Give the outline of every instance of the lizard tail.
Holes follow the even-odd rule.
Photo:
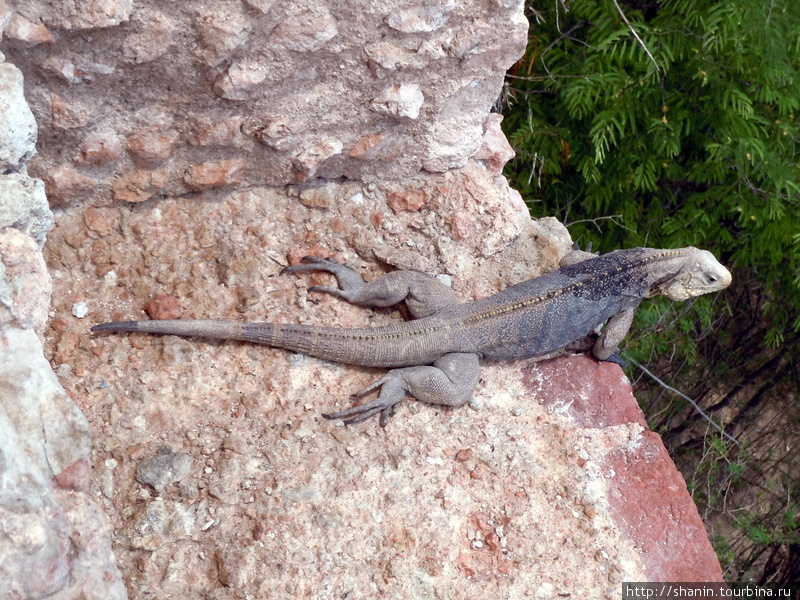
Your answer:
[[[192,336],[215,339],[230,339],[245,340],[242,324],[231,321],[221,320],[187,320],[114,321],[96,325],[91,328],[91,332],[140,332],[191,337]]]
[[[427,336],[414,335],[415,329],[423,320],[402,323],[378,328],[354,329],[261,322],[240,323],[224,320],[186,320],[123,321],[103,323],[92,327],[92,332],[138,332],[226,340],[236,340],[267,345],[325,359],[354,365],[394,367],[428,364],[450,350],[443,350]]]

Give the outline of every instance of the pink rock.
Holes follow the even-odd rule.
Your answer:
[[[406,140],[394,135],[387,135],[375,133],[366,135],[359,139],[349,152],[347,156],[363,161],[375,161],[390,162],[395,159],[400,155],[407,145]]]
[[[153,168],[165,162],[171,157],[175,147],[176,141],[173,134],[153,129],[141,131],[132,134],[128,139],[126,148],[128,152],[132,157],[137,166],[144,168]]]
[[[688,493],[685,482],[670,458],[659,436],[647,430],[633,448],[620,449],[609,454],[604,462],[611,513],[618,526],[635,544],[645,565],[648,577],[652,581],[709,582],[723,582],[722,571],[696,507]]]
[[[17,13],[13,13],[3,35],[9,38],[26,42],[31,45],[48,42],[54,42],[55,38],[48,28],[40,23],[34,23]]]
[[[651,581],[722,581],[722,572],[716,555],[707,537],[705,528],[683,479],[669,456],[658,435],[645,430],[636,441],[611,451],[602,461],[608,487],[608,496],[612,517],[622,533],[630,539],[638,550]],[[524,383],[549,409],[569,415],[579,427],[600,428],[631,423],[647,426],[642,412],[633,396],[630,383],[616,364],[600,363],[584,354],[535,363],[525,368]]]
[[[55,206],[68,204],[75,199],[84,196],[95,188],[99,184],[95,179],[63,164],[54,167],[47,171],[43,178],[48,199],[51,205]]]
[[[177,300],[173,296],[165,295],[159,295],[152,298],[145,304],[144,309],[151,318],[156,320],[169,319],[179,319],[182,315],[182,310]]]
[[[221,161],[204,163],[191,167],[184,176],[184,181],[190,189],[197,191],[230,185],[236,183],[240,180],[245,165],[243,159],[230,159]]]
[[[88,458],[84,457],[69,466],[54,477],[59,488],[69,490],[84,492],[88,491],[90,486],[90,471],[91,469]]]
[[[147,200],[160,192],[163,187],[166,183],[170,173],[166,171],[139,170],[128,173],[115,181],[112,187],[112,192],[115,199],[133,203],[142,202]]]
[[[484,163],[491,172],[500,173],[507,162],[516,156],[514,151],[504,134],[500,126],[503,119],[502,115],[495,113],[490,113],[484,124],[484,133],[481,146],[474,158]]]
[[[198,43],[194,53],[209,66],[215,66],[223,61],[233,54],[235,50],[243,44],[247,38],[247,30],[248,22],[239,8],[234,9],[234,5],[224,7],[211,5],[200,5],[195,18],[195,27]]]
[[[646,420],[633,395],[631,385],[618,365],[607,362],[599,362],[586,355],[576,355],[532,364],[525,369],[525,385],[543,400],[543,405],[557,412],[563,412],[572,418],[576,425],[583,427],[605,427],[635,422],[646,428]]]
[[[98,165],[110,162],[118,158],[122,152],[122,138],[112,131],[100,131],[92,134],[86,137],[80,146],[80,151],[78,155],[75,159],[78,164],[84,162]]]
[[[429,199],[429,193],[423,189],[404,189],[398,192],[393,192],[388,194],[387,203],[395,215],[405,211],[415,212],[421,210],[427,203]]]

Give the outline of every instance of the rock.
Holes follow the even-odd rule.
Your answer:
[[[139,464],[136,471],[136,481],[152,486],[158,493],[163,492],[166,486],[183,480],[189,473],[193,460],[192,456],[181,452],[173,452],[168,447],[161,450],[158,455],[143,459]]]
[[[549,410],[569,416],[576,426],[586,428],[610,428],[634,423],[638,430],[632,440],[612,450],[601,461],[603,475],[607,484],[610,515],[625,537],[633,543],[642,560],[649,581],[722,581],[722,571],[685,482],[670,458],[659,436],[651,431],[641,431],[648,426],[632,393],[630,383],[617,364],[599,362],[585,355],[560,358],[531,365],[525,369],[525,386]]]
[[[182,317],[182,311],[179,302],[173,296],[165,295],[159,295],[150,299],[143,307],[145,311],[151,319],[177,319]]]
[[[23,11],[10,11],[48,30],[59,41],[31,46],[16,57],[36,91],[28,95],[34,111],[52,134],[78,153],[80,181],[75,176],[74,154],[54,151],[53,144],[42,145],[35,172],[62,175],[54,200],[62,206],[82,197],[99,206],[109,198],[136,203],[156,196],[187,193],[190,185],[182,176],[208,164],[244,159],[247,167],[237,175],[236,185],[287,185],[317,177],[377,183],[461,167],[482,148],[487,110],[502,91],[503,72],[521,56],[528,36],[522,3],[495,3],[485,11],[475,5],[450,2],[405,4],[396,0],[370,8],[353,0],[325,5],[307,0],[285,3],[268,0],[226,0],[216,3],[178,3],[167,10],[150,0],[134,6],[130,0],[93,0],[65,8],[49,0],[30,0]],[[498,142],[484,159],[494,169],[504,158]],[[96,136],[108,131],[113,137],[93,149],[86,136]],[[200,191],[231,184],[221,184],[191,183],[191,190]],[[170,173],[162,182],[145,174],[161,172],[168,164]],[[98,35],[72,35],[87,28],[103,31]],[[119,140],[124,140],[125,152],[119,153]]]
[[[175,35],[178,25],[175,20],[157,9],[143,15],[143,22],[137,23],[139,31],[132,33],[125,38],[122,49],[122,54],[124,58],[136,64],[151,62],[168,53],[177,41]]]
[[[42,353],[41,343],[33,331],[7,327],[0,331],[0,464],[4,464],[2,492],[0,498],[0,558],[4,575],[0,579],[0,596],[6,598],[76,598],[84,592],[112,598],[125,598],[121,578],[111,555],[107,520],[85,495],[53,491],[50,479],[56,477],[85,488],[73,465],[86,461],[91,447],[87,421],[65,394]],[[100,565],[104,570],[92,570]]]
[[[76,199],[88,194],[96,188],[98,183],[95,179],[65,165],[57,165],[43,175],[47,197],[53,206],[64,206]]]
[[[32,45],[49,42],[54,42],[55,38],[51,32],[45,26],[40,23],[34,23],[17,13],[13,13],[3,34],[9,38],[28,43]]]
[[[165,170],[136,170],[116,180],[112,186],[113,198],[132,203],[143,202],[162,192],[162,190],[166,183],[169,177],[169,172]]]
[[[285,47],[290,50],[298,52],[313,52],[320,49],[338,34],[337,24],[335,19],[326,7],[315,7],[290,16],[279,23],[270,36],[270,40]]]
[[[79,148],[79,153],[75,160],[76,164],[86,162],[91,164],[100,165],[116,160],[121,154],[123,149],[122,138],[113,131],[98,131],[86,137],[81,144]]]
[[[36,131],[34,124],[15,149],[14,136],[19,132],[20,118],[27,108],[21,97],[11,98],[0,82],[0,107],[15,118],[0,119],[0,145],[15,164],[0,164],[0,171],[13,170],[0,177],[0,473],[0,598],[49,598],[56,600],[98,597],[120,600],[128,597],[110,549],[110,530],[107,519],[88,498],[91,438],[87,419],[63,389],[45,357],[41,338],[49,310],[52,283],[40,250],[53,223],[42,181],[26,177],[27,165],[23,161],[33,154]],[[0,81],[8,83],[9,65],[0,64]],[[0,0],[0,21],[4,20],[5,1]],[[98,223],[98,219],[88,218],[87,223]],[[70,365],[62,365],[65,375]]]
[[[0,228],[0,328],[11,325],[24,329],[32,329],[42,336],[46,324],[51,288],[50,278],[39,249],[33,239],[13,227]]]
[[[608,362],[599,362],[585,355],[535,363],[526,369],[525,386],[543,400],[542,404],[550,410],[567,415],[580,427],[605,427],[630,423],[637,423],[643,427],[647,426],[646,420],[633,395],[630,384],[618,365]]]
[[[415,6],[394,11],[386,17],[386,23],[392,28],[405,33],[428,33],[436,30],[443,26],[447,21],[449,12],[455,8],[455,4],[445,4],[438,6]]]
[[[38,243],[40,247],[44,245],[47,233],[53,228],[53,215],[49,208],[45,194],[43,180],[33,179],[22,173],[10,173],[5,175],[0,175],[0,227],[12,227],[29,235]]]
[[[486,120],[484,124],[484,132],[481,145],[474,158],[483,163],[490,171],[500,174],[507,162],[514,158],[515,154],[514,150],[511,146],[501,129],[500,124],[503,120],[503,116],[497,113],[491,113]]]
[[[420,109],[424,101],[424,96],[418,84],[399,84],[384,89],[370,104],[370,108],[374,111],[393,115],[397,117],[404,117],[412,119],[417,119],[419,115]]]
[[[47,600],[71,600],[78,598],[112,600],[127,600],[128,597],[123,578],[115,562],[111,546],[112,529],[107,516],[87,495],[57,489],[54,493],[58,503],[62,508],[62,514],[71,532],[71,541],[70,583]]]
[[[424,168],[433,172],[441,172],[464,164],[467,158],[477,153],[480,148],[483,134],[482,128],[485,117],[494,101],[487,92],[500,84],[500,77],[482,80],[473,79],[468,81],[446,101],[439,114],[433,128],[434,136]]]
[[[23,76],[19,69],[9,63],[0,63],[0,121],[3,125],[0,129],[0,172],[18,169],[21,163],[33,156],[36,151],[35,146],[37,134],[37,126],[32,113],[25,100],[23,93]]]
[[[151,551],[156,550],[167,544],[188,538],[195,532],[195,521],[193,509],[187,505],[157,498],[140,508],[130,521],[130,526],[125,533],[129,540],[129,544],[134,548]]]
[[[90,29],[110,27],[118,25],[128,20],[131,15],[133,0],[89,0],[64,6],[59,3],[54,3],[47,0],[28,0],[26,9],[29,14],[36,15],[45,23],[55,28],[62,29]]]
[[[609,483],[608,497],[613,517],[625,534],[638,548],[646,568],[648,581],[722,582],[723,576],[718,559],[708,539],[696,507],[687,491],[685,481],[674,465],[658,435],[646,430],[638,442],[610,453],[604,461],[603,468]]]
[[[207,66],[213,67],[230,57],[238,47],[244,43],[247,38],[247,29],[248,23],[243,13],[239,7],[239,3],[223,6],[204,5],[196,10],[194,28],[198,42],[195,52]]]
[[[292,163],[295,170],[295,182],[299,183],[307,180],[315,175],[323,166],[326,161],[342,152],[343,146],[342,142],[332,137],[325,137],[315,141],[317,142],[296,155],[293,159]]]
[[[229,159],[222,161],[203,163],[191,167],[184,177],[184,181],[190,190],[197,191],[235,184],[241,181],[242,173],[245,167],[244,161],[240,159]]]
[[[156,130],[144,130],[132,134],[127,141],[126,148],[133,158],[137,166],[144,169],[152,169],[166,162],[173,154],[176,143],[175,136],[169,133]]]

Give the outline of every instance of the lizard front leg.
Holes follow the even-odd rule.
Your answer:
[[[307,256],[302,259],[302,264],[284,268],[280,274],[313,271],[326,271],[336,276],[339,287],[313,286],[308,291],[328,293],[360,306],[387,307],[404,301],[415,319],[429,316],[448,306],[459,303],[459,299],[451,289],[440,281],[421,272],[404,270],[387,273],[370,282],[366,282],[353,270],[333,260]]]
[[[472,392],[479,379],[479,354],[469,353],[451,353],[443,356],[434,362],[432,366],[418,366],[393,369],[376,382],[355,393],[353,397],[361,397],[380,387],[381,391],[378,398],[365,404],[322,416],[329,419],[344,419],[346,424],[358,423],[380,412],[380,426],[385,426],[389,418],[393,416],[398,405],[409,395],[422,402],[456,407],[468,402],[473,403]]]
[[[608,360],[617,350],[619,344],[627,334],[633,322],[635,307],[624,310],[610,318],[595,342],[592,349],[594,356],[600,360]]]

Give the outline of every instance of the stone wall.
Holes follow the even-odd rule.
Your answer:
[[[367,311],[305,289],[328,282],[327,276],[279,277],[280,268],[307,254],[342,259],[369,278],[394,268],[414,268],[436,275],[469,301],[556,267],[572,244],[566,229],[553,219],[531,220],[521,199],[500,174],[512,153],[490,108],[500,94],[504,72],[523,52],[528,27],[521,3],[498,0],[429,3],[385,2],[94,0],[0,0],[2,43],[0,125],[0,336],[0,596],[14,598],[246,598],[503,597],[618,596],[621,580],[719,579],[721,573],[684,483],[642,417],[620,368],[580,356],[538,364],[485,364],[475,396],[485,408],[444,410],[407,401],[385,430],[370,422],[351,428],[323,420],[319,413],[350,404],[348,394],[380,376],[381,370],[359,369],[245,344],[140,336],[91,336],[90,325],[111,319],[197,317],[368,326],[397,321],[392,310]]]
[[[463,166],[479,149],[485,129],[497,127],[487,116],[500,91],[504,72],[523,53],[528,25],[517,2],[442,3],[423,6],[397,2],[369,4],[356,1],[329,3],[223,0],[212,2],[136,2],[119,0],[73,3],[3,0],[13,11],[5,31],[8,58],[28,73],[29,99],[40,123],[46,123],[32,171],[47,182],[50,200],[64,204],[76,199],[114,199],[131,202],[244,184],[282,185],[318,178],[381,182],[400,179],[422,171],[442,172]]]

